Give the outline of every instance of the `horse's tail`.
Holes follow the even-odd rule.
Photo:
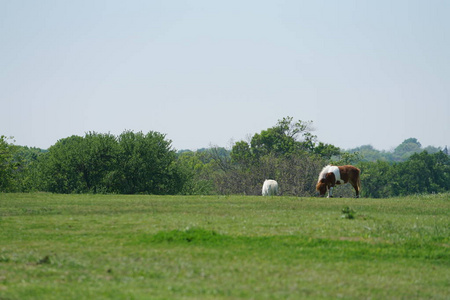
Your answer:
[[[358,170],[357,185],[359,193],[361,193],[361,172],[359,168]]]

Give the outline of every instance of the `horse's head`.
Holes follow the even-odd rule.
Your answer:
[[[316,189],[318,191],[320,196],[324,196],[327,190],[327,184],[325,179],[324,178],[322,179],[317,182]]]

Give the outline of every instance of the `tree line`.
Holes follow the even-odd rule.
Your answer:
[[[348,152],[352,153],[356,152],[360,154],[361,161],[369,161],[374,162],[380,160],[380,161],[395,162],[402,162],[408,160],[411,155],[425,151],[430,154],[438,153],[438,152],[442,151],[448,155],[448,151],[447,147],[441,149],[437,147],[429,146],[423,148],[420,142],[415,138],[409,138],[404,141],[399,145],[391,151],[380,151],[376,149],[371,145],[364,145],[353,149],[349,149]]]
[[[368,150],[374,152],[373,148],[363,146],[358,150],[345,151],[333,145],[320,142],[312,132],[312,121],[295,121],[290,116],[280,120],[272,127],[255,134],[250,139],[236,142],[231,149],[216,147],[194,151],[176,151],[164,134],[151,131],[147,133],[126,131],[117,136],[90,132],[82,136],[72,136],[58,141],[47,150],[12,145],[5,136],[0,136],[0,192],[20,192],[41,191],[57,193],[106,193],[129,194],[236,194],[259,195],[265,178],[278,180],[281,195],[306,196],[316,196],[315,186],[319,172],[327,164],[353,164],[361,169],[362,197],[388,197],[420,193],[437,193],[450,191],[450,159],[446,149],[422,149],[420,143],[414,138],[406,140],[395,149],[393,159],[384,153],[383,157],[366,156]],[[342,186],[336,190],[337,195],[346,197],[354,195],[350,187]]]
[[[73,136],[60,140],[43,153],[34,148],[18,147],[5,143],[5,137],[2,137],[2,158],[3,163],[2,178],[0,185],[1,191],[43,191],[57,193],[95,193],[146,194],[175,194],[180,192],[184,180],[176,162],[176,155],[165,135],[157,132],[150,132],[146,134],[139,132],[125,131],[117,137],[111,134],[87,133],[84,137]]]

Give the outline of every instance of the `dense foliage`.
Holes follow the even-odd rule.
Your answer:
[[[376,198],[426,193],[436,193],[445,192],[450,190],[450,157],[441,151],[430,155],[426,150],[420,153],[416,153],[409,157],[406,161],[392,164],[384,161],[370,162],[361,162],[357,165],[362,169],[362,174],[363,196]]]
[[[398,146],[388,159],[388,155],[373,161],[374,156],[367,158],[365,152],[361,153],[357,151],[344,151],[332,145],[317,142],[317,137],[311,134],[310,129],[311,122],[301,122],[293,123],[291,118],[284,118],[273,127],[256,134],[247,141],[237,141],[227,156],[223,150],[221,155],[214,155],[214,148],[209,152],[184,152],[178,156],[182,159],[189,159],[197,163],[191,167],[193,181],[200,185],[198,190],[191,188],[190,193],[248,194],[257,195],[261,193],[262,182],[269,178],[278,180],[281,194],[286,195],[307,196],[316,195],[315,186],[319,172],[325,165],[330,163],[335,165],[352,164],[360,168],[362,172],[362,196],[378,198],[413,194],[446,192],[450,190],[450,157],[442,151],[429,147],[422,149],[420,143],[414,138],[408,139]],[[337,190],[339,196],[354,196],[354,190],[349,186],[341,186]],[[430,149],[433,153],[426,151]]]
[[[380,151],[376,149],[370,145],[365,145],[352,149],[348,150],[349,153],[360,153],[362,161],[366,161],[375,162],[379,160],[383,161],[394,162],[402,162],[407,160],[411,155],[425,151],[431,154],[436,153],[442,151],[448,154],[447,148],[441,149],[436,147],[430,146],[423,148],[421,144],[417,139],[413,138],[409,138],[404,141],[399,145],[392,151]]]
[[[171,146],[171,142],[165,139],[165,135],[155,132],[146,133],[126,131],[117,137],[111,134],[87,133],[84,137],[73,136],[60,140],[45,152],[35,153],[35,149],[30,149],[18,147],[14,148],[15,159],[7,158],[12,162],[8,176],[2,176],[6,182],[15,182],[15,185],[10,184],[8,189],[2,187],[2,191],[28,191],[37,190],[58,193],[111,193],[134,194],[142,193],[149,194],[177,194],[183,189],[183,175],[176,161],[176,153]]]
[[[17,168],[17,163],[13,161],[13,156],[15,151],[14,147],[7,142],[7,138],[1,134],[0,139],[0,191],[9,191],[13,189],[14,183],[13,177],[15,169]]]
[[[237,141],[230,150],[217,147],[195,151],[175,151],[163,134],[156,132],[147,133],[127,131],[118,136],[89,132],[84,137],[73,136],[60,140],[47,150],[16,146],[8,142],[5,136],[0,137],[0,191],[9,192],[47,191],[57,193],[107,193],[130,194],[237,194],[260,195],[263,180],[271,178],[278,181],[281,195],[310,196],[315,195],[315,185],[319,171],[327,164],[354,164],[362,170],[362,196],[378,198],[412,194],[445,192],[450,190],[450,159],[446,150],[431,147],[423,148],[415,138],[407,139],[392,152],[379,152],[369,145],[346,151],[332,145],[318,142],[317,137],[311,133],[312,122],[294,121],[289,116],[278,121],[276,125],[253,135],[248,141]],[[337,196],[353,196],[354,192],[349,185],[337,188]]]

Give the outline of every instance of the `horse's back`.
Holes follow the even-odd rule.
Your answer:
[[[354,181],[358,179],[360,175],[360,170],[357,168],[351,165],[345,165],[343,166],[339,166],[339,168],[341,175],[342,179],[346,182],[350,181]]]
[[[262,195],[265,196],[272,196],[277,194],[278,192],[278,183],[274,180],[268,179],[264,181],[264,182],[262,190]]]

